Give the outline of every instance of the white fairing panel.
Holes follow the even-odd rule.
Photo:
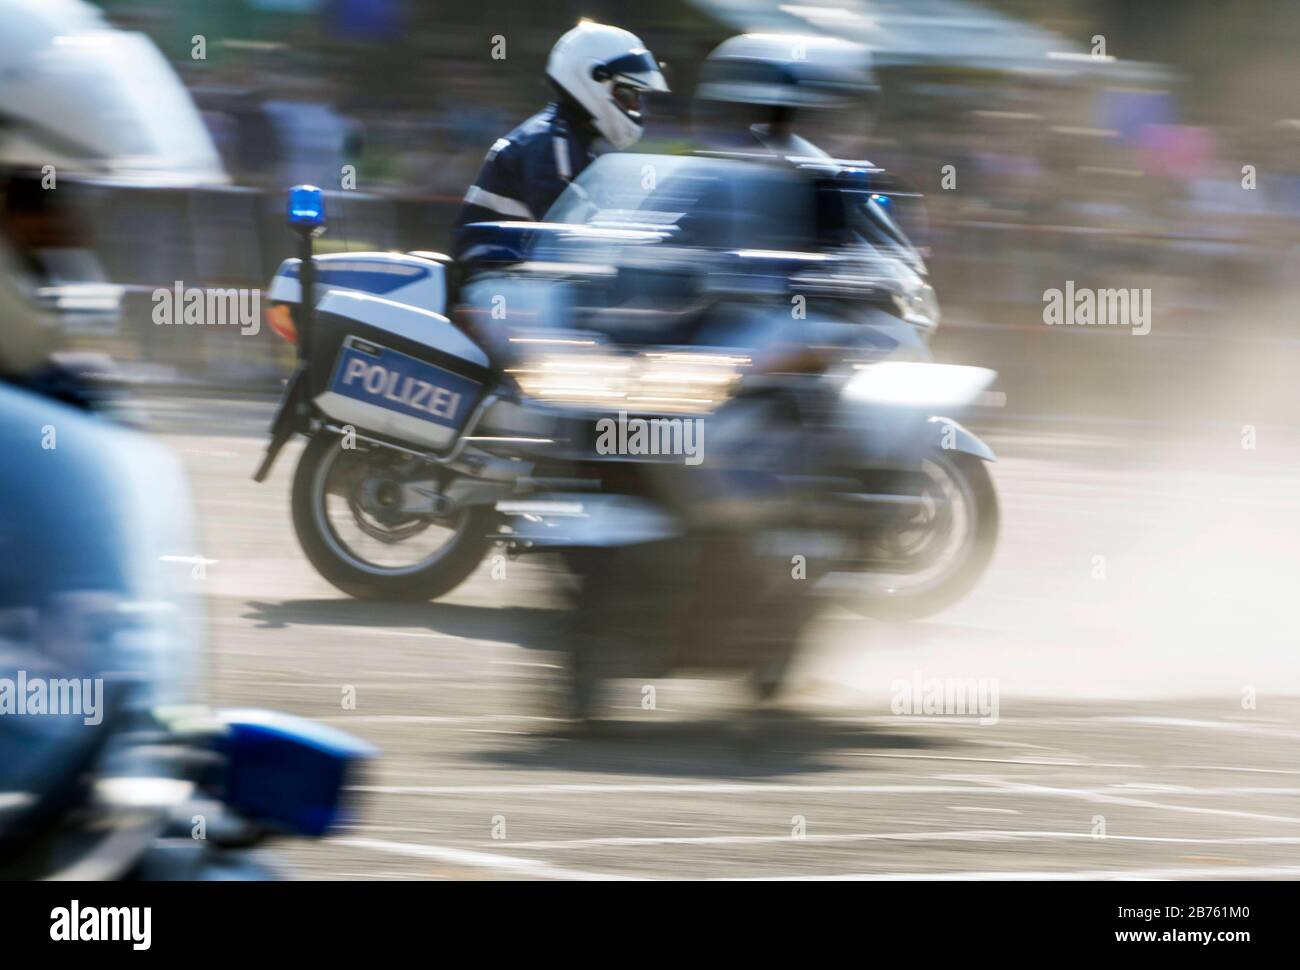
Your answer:
[[[456,436],[455,430],[342,395],[330,390],[316,397],[315,404],[324,414],[342,424],[390,436],[413,445],[423,445],[437,451],[445,450]]]
[[[446,312],[446,283],[444,266],[435,260],[403,254],[382,252],[378,253],[335,253],[315,257],[319,291],[348,291],[365,293],[438,314]],[[289,259],[280,264],[266,294],[273,302],[298,303],[302,297],[298,273],[299,259]]]
[[[436,260],[396,253],[344,253],[316,256],[318,311],[366,325],[365,340],[382,345],[385,341],[373,331],[387,333],[481,367],[490,365],[487,354],[442,314],[447,299],[444,266]],[[373,400],[362,400],[332,379],[328,389],[314,399],[319,410],[332,420],[436,450],[444,450],[454,441],[458,429],[412,412],[402,396],[374,395]],[[265,294],[274,302],[297,303],[301,300],[298,259],[283,261]],[[457,379],[445,371],[442,383]]]
[[[488,355],[444,316],[391,300],[351,291],[338,290],[329,292],[318,302],[319,311],[352,319],[435,349],[483,367],[489,366]]]
[[[352,320],[483,367],[488,366],[488,357],[478,346],[441,315],[359,292],[331,291],[319,302],[320,311]],[[458,429],[395,410],[378,396],[375,403],[338,393],[337,382],[331,382],[330,389],[316,397],[315,402],[322,413],[339,422],[438,450],[446,449],[455,438]],[[444,372],[443,382],[456,379],[452,374]]]

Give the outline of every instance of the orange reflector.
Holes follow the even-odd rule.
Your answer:
[[[297,344],[298,336],[292,317],[289,305],[284,303],[275,303],[264,311],[264,317],[267,324],[274,332],[291,344]]]

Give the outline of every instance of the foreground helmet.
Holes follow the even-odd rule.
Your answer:
[[[644,130],[639,98],[643,92],[668,92],[668,87],[656,61],[638,37],[626,30],[592,22],[583,22],[562,36],[551,51],[546,74],[565,97],[587,112],[596,131],[615,149],[627,148],[639,140]]]
[[[878,93],[867,50],[859,44],[836,38],[794,34],[754,34],[731,37],[710,54],[702,66],[696,97],[708,101],[766,106],[776,108],[848,108],[866,105]]]
[[[43,365],[60,329],[58,285],[85,281],[59,278],[51,267],[70,261],[51,257],[57,251],[80,249],[85,220],[74,211],[67,186],[79,180],[146,185],[188,185],[226,181],[218,155],[194,104],[163,56],[144,35],[114,29],[95,8],[78,0],[0,0],[0,189],[0,377],[21,377]]]

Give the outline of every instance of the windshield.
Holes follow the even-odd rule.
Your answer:
[[[815,191],[811,181],[782,166],[695,156],[613,154],[600,157],[570,185],[548,213],[545,221],[610,229],[665,231],[675,244],[707,248],[815,251],[818,247]]]
[[[674,224],[687,206],[697,202],[704,186],[698,181],[678,177],[690,159],[686,157],[615,154],[602,156],[591,165],[561,194],[547,214],[545,222],[623,229],[645,227],[660,227]],[[670,191],[659,191],[660,183],[666,183]],[[668,211],[658,210],[663,205],[669,205]]]

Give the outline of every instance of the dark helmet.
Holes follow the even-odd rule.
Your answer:
[[[846,40],[820,36],[754,33],[736,36],[725,41],[710,54],[702,66],[696,96],[706,101],[793,108],[851,108],[864,105],[879,92],[866,48]]]

